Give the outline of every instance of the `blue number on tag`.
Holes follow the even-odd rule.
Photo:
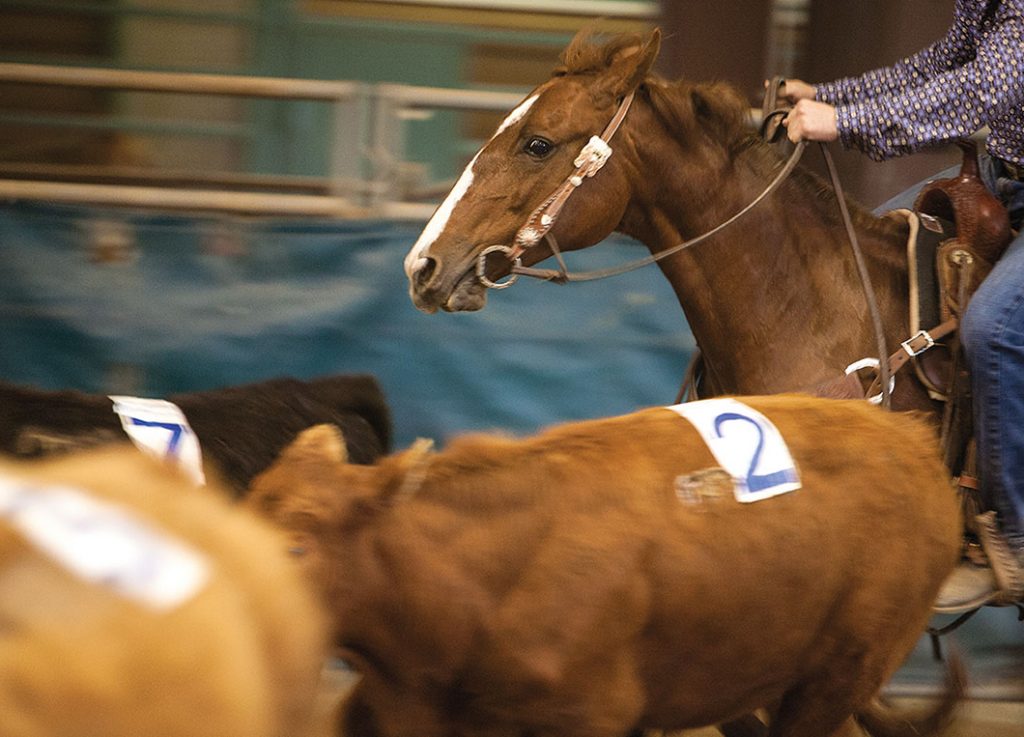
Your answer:
[[[156,427],[165,429],[172,433],[166,449],[166,455],[174,458],[177,454],[178,445],[184,430],[182,424],[142,420],[131,417],[132,424],[147,427]]]
[[[719,415],[715,418],[714,427],[718,437],[723,437],[721,426],[730,420],[742,420],[754,425],[758,434],[758,441],[750,463],[745,481],[749,491],[756,492],[771,488],[778,485],[795,481],[793,469],[785,469],[767,474],[754,474],[765,444],[764,430],[758,422],[749,416],[732,412],[727,412]]]

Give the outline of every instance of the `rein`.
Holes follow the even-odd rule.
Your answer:
[[[635,89],[625,97],[601,136],[593,136],[574,162],[575,170],[557,189],[536,208],[516,234],[512,246],[492,245],[482,250],[477,259],[476,276],[485,287],[493,289],[509,288],[522,275],[560,284],[591,281],[619,275],[647,266],[698,244],[717,234],[740,219],[776,190],[795,168],[806,146],[806,141],[798,142],[782,168],[762,192],[738,212],[708,231],[660,252],[615,267],[574,273],[568,271],[554,237],[550,232],[565,203],[586,177],[593,177],[604,165],[613,151],[607,143],[619,128],[635,96]],[[887,409],[891,407],[892,373],[889,363],[883,359],[887,354],[882,321],[875,293],[844,196],[838,174],[826,144],[822,142],[819,146],[825,160],[865,296],[876,342],[882,405]],[[787,109],[774,107],[776,96],[783,82],[782,78],[775,78],[768,88],[772,94],[766,99],[761,128],[762,137],[771,142],[781,136],[781,123],[788,113]],[[521,254],[528,248],[537,244],[543,237],[559,264],[559,269],[541,269],[522,266]],[[487,255],[496,252],[504,253],[512,263],[509,278],[502,282],[494,282],[485,275]]]
[[[616,267],[573,273],[568,272],[554,237],[550,232],[569,197],[583,182],[585,178],[593,177],[606,163],[612,152],[608,142],[618,130],[635,97],[635,90],[624,97],[611,120],[600,136],[592,136],[573,163],[576,168],[557,189],[535,209],[516,233],[512,245],[493,245],[483,249],[477,258],[475,274],[484,287],[492,289],[505,289],[515,283],[521,275],[561,284],[597,280],[626,273],[657,262],[712,237],[745,215],[778,187],[789,175],[797,164],[805,148],[805,142],[798,143],[780,172],[757,197],[734,215],[705,233],[665,250]],[[525,250],[537,244],[541,239],[546,239],[553,254],[559,263],[560,269],[541,269],[521,266],[521,255]],[[504,253],[512,263],[510,277],[503,282],[494,282],[486,276],[486,261],[489,254]],[[771,114],[784,114],[783,110]]]
[[[887,354],[882,319],[877,303],[877,299],[848,209],[835,165],[826,145],[823,141],[819,145],[824,158],[841,213],[849,242],[853,253],[872,323],[879,359],[878,366],[881,389],[881,405],[887,409],[891,409],[891,394],[893,386],[892,370],[889,361],[883,360]]]
[[[626,273],[657,262],[688,248],[695,246],[720,232],[747,214],[765,198],[775,191],[796,166],[805,148],[805,142],[799,142],[783,167],[775,177],[759,195],[739,211],[712,229],[660,252],[620,265],[603,269],[572,273],[566,270],[563,263],[561,269],[541,269],[521,266],[518,255],[514,256],[503,246],[493,246],[481,253],[477,271],[478,277],[486,253],[493,250],[506,250],[515,262],[512,268],[513,277],[526,276],[554,282],[559,284],[597,280]],[[551,235],[547,234],[548,243],[561,263],[561,257]],[[498,285],[499,288],[509,286],[514,282],[514,278]]]

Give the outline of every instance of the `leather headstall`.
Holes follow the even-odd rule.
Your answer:
[[[575,169],[552,194],[548,197],[533,211],[524,224],[516,233],[511,249],[507,255],[510,260],[514,260],[544,237],[554,225],[564,205],[571,195],[583,182],[585,178],[593,177],[605,164],[612,153],[609,143],[619,128],[635,97],[635,89],[622,99],[614,115],[600,136],[592,136],[573,162]]]

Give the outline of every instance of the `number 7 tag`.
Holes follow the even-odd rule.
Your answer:
[[[197,437],[190,427],[181,409],[172,403],[164,400],[122,396],[109,396],[113,403],[113,411],[119,415],[123,428],[135,445],[144,452],[159,459],[171,461],[199,486],[205,484],[205,476],[202,469],[201,453]]]

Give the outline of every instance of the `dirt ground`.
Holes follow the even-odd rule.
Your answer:
[[[1024,737],[1024,702],[967,700],[962,705],[956,721],[944,737]],[[348,671],[332,668],[325,672],[324,683],[321,694],[320,707],[324,737],[333,734],[331,717],[338,702],[355,681],[355,677]],[[918,710],[926,708],[929,702],[925,699],[900,697],[891,700],[897,707]],[[665,737],[722,737],[715,728],[704,729],[673,733]]]
[[[943,737],[1024,737],[1024,703],[987,701],[968,701],[963,705],[955,722]],[[671,737],[722,737],[715,728],[706,728],[700,730],[675,733]],[[913,709],[926,707],[928,702],[915,699],[895,699],[894,703],[899,706]]]

